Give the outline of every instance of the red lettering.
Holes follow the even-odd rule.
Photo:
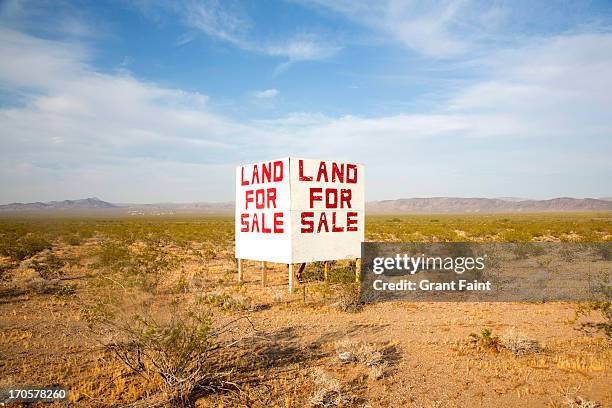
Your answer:
[[[242,215],[241,213],[241,232],[248,232],[249,230],[249,224],[247,218],[248,218],[248,214],[247,213],[243,213]]]
[[[325,207],[328,208],[337,208],[338,206],[338,190],[336,189],[329,189],[329,188],[325,190],[326,203]]]
[[[334,162],[332,164],[332,182],[336,182],[337,181],[341,183],[345,182],[344,181],[344,163],[338,164]]]
[[[267,198],[267,207],[270,208],[276,208],[276,188],[270,188],[268,189]]]
[[[322,192],[322,188],[318,188],[314,187],[316,188],[311,188],[309,189],[310,193],[310,208],[314,208],[314,201],[322,201]],[[315,193],[320,193],[321,195],[315,195]]]
[[[245,180],[244,177],[244,166],[242,166],[241,169],[241,184],[242,186],[249,185],[249,184],[248,180]]]
[[[284,161],[280,160],[279,161],[275,161],[273,164],[273,174],[274,172],[273,181],[275,182],[279,182],[283,180],[283,162]]]
[[[316,181],[318,182],[322,181],[321,180],[322,175],[325,179],[325,182],[329,182],[328,177],[326,163],[323,161],[321,161],[319,167]]]
[[[269,162],[267,163],[263,163],[262,166],[262,183],[269,182],[271,182],[272,178],[272,164],[273,163]]]
[[[354,164],[347,164],[346,167],[346,183],[353,184],[357,183],[357,166]]]
[[[274,233],[283,233],[284,231],[283,225],[284,225],[282,217],[283,217],[283,213],[281,212],[277,212],[275,213],[274,214]]]
[[[255,232],[255,228],[257,228],[257,232],[260,232],[258,218],[256,213],[254,215],[253,213],[252,226],[251,232]]]
[[[352,190],[350,189],[341,189],[340,198],[340,208],[352,208],[351,206],[352,194]]]
[[[337,214],[338,213],[334,212],[332,214],[332,232],[343,232],[345,228],[341,227],[337,227],[336,222],[337,218]]]
[[[301,229],[301,233],[313,233],[314,231],[314,222],[312,219],[314,216],[314,212],[302,212],[301,215],[301,223],[302,227]]]
[[[327,220],[327,217],[324,212],[322,212],[320,218],[317,230],[317,233],[320,233],[323,226],[324,224],[325,226],[325,232],[329,232],[329,228]]]
[[[253,195],[253,191],[255,190],[246,190],[245,195],[245,209],[248,209],[249,205],[249,202],[254,202]]]
[[[269,227],[266,227],[265,216],[265,214],[262,214],[262,219],[261,232],[264,233],[271,233],[272,231],[273,230]]]
[[[256,207],[257,209],[261,209],[265,208],[265,202],[266,204],[265,195],[266,190],[264,189],[259,189],[257,190],[256,191],[256,197],[255,201]]]
[[[304,176],[303,171],[303,160],[299,160],[298,162],[299,174],[299,180],[302,181],[311,181],[313,180],[312,176]]]
[[[258,166],[254,164],[253,171],[251,180],[251,184],[256,184],[260,183],[259,176]]]
[[[283,212],[277,212],[273,214],[268,214],[261,212],[256,213],[244,213],[240,215],[240,223],[241,227],[240,232],[259,232],[267,234],[270,233],[284,233],[284,229]]]
[[[358,222],[356,218],[358,214],[357,212],[347,212],[347,232],[353,232],[358,230],[357,226]]]
[[[326,232],[354,232],[358,231],[358,213],[353,211],[349,212],[339,212],[333,211],[329,212],[322,211],[317,215],[313,212],[301,212],[301,233],[313,233],[315,223],[317,226],[317,233]],[[341,219],[346,220],[345,224],[340,221]],[[330,228],[330,222],[331,224],[331,231]]]

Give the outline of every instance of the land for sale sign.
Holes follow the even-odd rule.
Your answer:
[[[287,263],[296,263],[343,259],[359,258],[361,243],[364,238],[364,166],[359,164],[324,160],[287,158],[240,166],[236,169],[236,258]]]

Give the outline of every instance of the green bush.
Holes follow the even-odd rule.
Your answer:
[[[20,261],[29,258],[38,253],[44,250],[49,249],[52,247],[51,243],[46,239],[44,237],[29,233],[16,239],[7,238],[3,238],[0,245],[0,254]]]

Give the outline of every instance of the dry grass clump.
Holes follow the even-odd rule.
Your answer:
[[[253,300],[241,294],[231,295],[219,290],[203,294],[203,295],[198,298],[197,303],[202,304],[211,305],[219,308],[224,311],[239,311],[254,310]]]
[[[523,356],[529,354],[536,353],[540,351],[541,347],[538,341],[534,339],[529,338],[523,334],[511,331],[501,336],[501,345],[505,348],[509,350],[518,356]]]
[[[564,406],[571,408],[601,408],[602,406],[600,403],[578,396],[576,397],[566,397],[564,402]]]
[[[369,369],[369,377],[375,380],[383,378],[388,365],[385,360],[383,351],[374,345],[369,343],[361,342],[350,340],[345,340],[336,344],[336,350],[340,361],[345,363],[356,362],[362,364]]]
[[[469,336],[470,343],[478,349],[499,352],[505,349],[510,351],[517,356],[522,356],[541,351],[541,347],[538,341],[516,332],[512,330],[501,336],[493,335],[492,330],[487,328],[478,333],[471,333]]]
[[[338,296],[338,301],[334,305],[337,309],[343,311],[343,312],[356,313],[362,310],[363,306],[363,302],[361,300],[359,290],[359,285],[352,283],[350,284],[344,284],[340,286],[340,290]]]
[[[331,408],[347,406],[351,399],[346,394],[344,388],[339,380],[327,371],[320,367],[316,367],[311,374],[314,384],[313,394],[309,401],[308,406],[314,408]]]

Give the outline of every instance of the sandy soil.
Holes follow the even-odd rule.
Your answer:
[[[206,275],[189,281],[189,287],[179,293],[161,292],[150,298],[161,307],[178,298],[186,305],[206,291],[216,290],[249,302],[252,310],[216,311],[218,321],[246,315],[232,335],[245,338],[238,358],[251,363],[254,379],[240,391],[205,396],[196,403],[201,406],[306,406],[316,391],[315,368],[320,367],[340,382],[341,392],[346,394],[345,406],[394,407],[500,407],[569,406],[566,400],[580,396],[605,406],[612,406],[612,350],[610,340],[600,334],[586,335],[572,321],[576,305],[568,303],[525,304],[517,303],[389,303],[367,305],[357,313],[343,312],[334,307],[334,300],[323,297],[320,283],[307,283],[290,296],[287,292],[286,266],[272,265],[267,288],[260,285],[258,264],[247,265],[244,284],[236,284],[232,259],[222,258],[209,262]],[[55,283],[39,282],[24,262],[13,273],[13,279],[3,283],[0,291],[0,386],[19,384],[64,385],[72,391],[71,406],[98,406],[119,405],[142,395],[140,381],[107,354],[79,316],[83,306],[98,295],[99,288],[92,284],[96,273],[86,266],[92,261],[85,259],[74,265],[65,267],[63,280]],[[541,347],[539,352],[518,356],[505,349],[495,350],[474,346],[469,339],[470,333],[479,333],[487,327],[496,335],[516,332],[538,341]],[[348,340],[370,345],[383,353],[382,375],[372,376],[370,367],[357,361],[344,362],[339,359],[338,345]],[[76,283],[77,291],[73,297],[57,297],[54,284]],[[55,251],[65,256],[77,254],[96,242],[80,247],[68,247]],[[184,265],[181,270],[188,275],[201,266],[193,261]]]

